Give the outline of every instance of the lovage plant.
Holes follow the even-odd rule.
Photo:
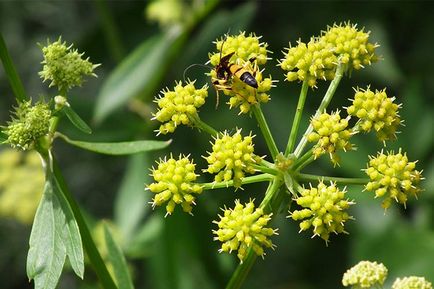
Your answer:
[[[272,89],[277,82],[265,74],[263,66],[271,60],[267,44],[254,34],[226,35],[216,41],[216,51],[209,54],[209,63],[214,67],[209,73],[211,85],[198,86],[197,81],[177,82],[175,88],[163,90],[155,101],[158,107],[153,119],[161,123],[156,135],[173,133],[180,124],[190,126],[208,134],[212,143],[203,156],[208,164],[206,168],[198,169],[188,154],[177,157],[171,155],[160,160],[150,173],[155,181],[146,187],[155,194],[151,202],[153,207],[166,205],[166,216],[171,215],[178,205],[184,211],[192,215],[194,207],[205,201],[206,195],[197,200],[199,194],[205,195],[208,190],[224,188],[228,191],[244,188],[241,194],[249,195],[248,183],[265,182],[269,184],[261,200],[251,200],[244,204],[238,200],[224,207],[221,214],[215,219],[214,240],[221,242],[220,252],[235,252],[240,262],[226,288],[239,288],[258,255],[264,256],[267,248],[274,248],[272,240],[279,228],[274,228],[271,221],[280,208],[284,208],[289,219],[300,223],[300,231],[310,231],[313,237],[318,237],[329,243],[333,234],[346,233],[345,224],[353,219],[348,209],[356,203],[346,195],[346,185],[362,185],[364,193],[373,192],[376,198],[383,198],[382,207],[387,210],[394,202],[405,205],[409,198],[417,197],[420,192],[421,172],[416,169],[416,162],[409,159],[402,149],[396,152],[387,149],[388,142],[395,140],[402,121],[399,114],[400,105],[383,88],[379,89],[355,87],[354,91],[337,92],[338,85],[344,77],[367,67],[379,61],[376,49],[379,45],[370,41],[370,33],[350,23],[330,26],[318,36],[314,36],[306,43],[301,40],[287,48],[279,62],[287,81],[301,83],[301,89],[286,147],[281,148],[277,146],[261,108],[272,99]],[[328,157],[333,166],[340,166],[340,156],[356,148],[351,139],[357,134],[364,134],[374,132],[379,142],[384,144],[385,149],[369,158],[364,177],[354,178],[314,175],[305,172],[305,168],[322,157]],[[255,150],[254,144],[255,136],[250,132],[231,127],[219,132],[200,118],[199,109],[204,103],[210,89],[225,95],[225,100],[230,109],[238,109],[240,115],[254,116],[269,150],[267,155],[259,155]],[[303,109],[309,93],[317,94],[316,87],[319,82],[329,82],[329,86],[306,131],[300,132]],[[328,106],[335,95],[349,98],[348,106],[333,110]],[[200,172],[214,175],[214,182],[200,183]]]

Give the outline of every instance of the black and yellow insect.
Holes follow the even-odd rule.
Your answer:
[[[254,72],[251,72],[244,67],[237,64],[232,63],[228,62],[234,53],[234,51],[221,58],[219,63],[216,65],[215,69],[217,77],[213,82],[214,85],[222,85],[226,84],[229,80],[231,76],[236,77],[246,84],[256,89],[258,88],[258,84],[254,76],[253,77]],[[250,60],[251,63],[255,60]]]

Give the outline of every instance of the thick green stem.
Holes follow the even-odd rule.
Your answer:
[[[300,181],[313,181],[318,182],[322,180],[325,181],[329,181],[345,185],[365,185],[369,182],[369,178],[351,178],[337,177],[321,176],[310,174],[304,174],[298,173],[300,174],[295,175],[295,178]]]
[[[345,66],[343,64],[339,63],[337,67],[334,79],[332,80],[324,97],[319,107],[316,112],[314,117],[315,117],[321,114],[325,111],[329,104],[342,78]],[[311,124],[310,124],[296,148],[294,152],[295,156],[299,157],[303,151],[307,143],[307,137],[313,130],[313,128]]]
[[[259,104],[256,104],[251,107],[255,116],[264,138],[271,154],[273,161],[279,152],[275,142],[264,116]]]
[[[218,136],[219,132],[209,125],[201,120],[198,115],[189,115],[189,119],[193,122],[194,126],[200,130],[202,130],[213,136]]]
[[[293,171],[299,171],[309,163],[311,162],[313,155],[313,148],[310,149],[310,150],[306,152],[306,153],[296,160],[292,168]]]
[[[257,255],[251,247],[247,253],[247,255],[243,262],[238,265],[225,289],[240,289],[244,281],[254,264],[257,258]],[[283,181],[279,178],[275,177],[270,184],[265,194],[265,196],[259,207],[263,209],[265,213],[271,213],[276,212],[282,201],[283,191],[278,191]]]
[[[308,84],[307,80],[304,80],[302,86],[300,93],[296,111],[293,122],[288,142],[285,153],[285,156],[288,156],[292,151],[295,145],[296,140],[297,136],[303,111],[306,98],[308,89]]]
[[[244,177],[242,180],[242,185],[247,184],[261,182],[273,180],[274,176],[269,174],[261,174],[259,175]],[[233,181],[231,180],[232,181],[222,182],[217,182],[207,183],[201,184],[204,190],[216,189],[232,187],[233,185]]]

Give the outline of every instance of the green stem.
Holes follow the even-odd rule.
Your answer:
[[[300,93],[296,111],[293,122],[288,142],[287,147],[285,152],[285,156],[287,156],[291,153],[294,148],[301,119],[308,90],[308,84],[307,80],[304,80],[302,86]]]
[[[275,168],[271,168],[267,166],[254,164],[252,165],[255,169],[255,170],[263,173],[267,173],[271,175],[277,175],[278,173],[278,172]]]
[[[219,132],[209,125],[201,120],[198,115],[189,115],[189,119],[193,122],[194,126],[200,130],[202,130],[213,136],[218,136]]]
[[[247,184],[261,182],[273,180],[274,176],[269,174],[261,174],[259,175],[244,177],[242,180],[242,184]],[[204,190],[227,188],[233,186],[233,181],[231,180],[232,181],[222,182],[217,182],[207,183],[201,184]]]
[[[272,138],[271,132],[266,121],[262,111],[260,107],[259,103],[252,106],[252,109],[260,128],[270,152],[273,160],[274,160],[277,155],[279,152],[273,137]]]
[[[295,162],[292,168],[293,171],[298,171],[309,163],[313,155],[313,148],[310,149],[310,150],[306,152],[303,156],[299,157]],[[306,163],[307,161],[308,163]]]
[[[327,181],[331,181],[339,184],[350,185],[365,185],[369,182],[369,178],[353,178],[337,177],[321,176],[310,174],[304,174],[298,173],[300,174],[295,175],[295,178],[300,181],[314,181],[319,182],[320,180]]]
[[[94,269],[101,283],[103,289],[118,289],[114,282],[103,260],[100,255],[94,242],[92,238],[89,230],[83,216],[77,203],[69,191],[55,159],[52,158],[53,171],[57,182],[61,190],[69,204],[73,212],[79,228],[85,250]]]
[[[328,106],[341,80],[343,76],[344,68],[345,67],[343,64],[339,63],[337,67],[334,79],[332,80],[324,97],[319,107],[316,112],[314,117],[316,117],[324,112]],[[296,148],[294,152],[295,156],[299,157],[303,151],[307,143],[307,137],[313,130],[313,128],[311,124],[310,124]]]
[[[252,248],[250,248],[247,253],[247,255],[243,262],[238,265],[225,289],[240,289],[244,281],[254,264],[257,258],[256,254]],[[259,207],[264,209],[264,212],[267,213],[276,212],[281,203],[283,195],[282,191],[278,191],[283,181],[279,178],[275,177],[271,182],[265,194],[265,196]]]

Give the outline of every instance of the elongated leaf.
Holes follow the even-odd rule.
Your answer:
[[[80,130],[85,133],[89,134],[93,133],[91,129],[83,119],[69,106],[65,106],[64,105],[63,110],[68,118],[74,126]]]
[[[83,247],[80,232],[72,210],[63,193],[60,186],[56,180],[55,182],[56,186],[54,191],[58,198],[61,208],[62,212],[65,216],[65,224],[62,225],[61,229],[63,232],[62,236],[65,244],[66,249],[66,253],[69,259],[69,261],[76,275],[83,279],[84,271],[84,258]],[[53,181],[55,180],[53,177]]]
[[[144,191],[144,184],[148,177],[145,172],[147,167],[151,165],[146,153],[141,153],[130,156],[126,170],[114,204],[114,220],[117,226],[121,231],[124,240],[126,244],[130,243],[132,237],[136,235],[135,232],[138,225],[141,221],[145,213],[150,207],[145,205],[146,201],[146,194]]]
[[[62,134],[58,134],[62,139],[71,144],[80,148],[98,153],[110,155],[126,155],[155,150],[158,150],[167,147],[171,142],[171,140],[167,141],[162,141],[144,140],[140,141],[120,142],[113,143],[97,142],[88,142],[72,140]]]
[[[114,273],[117,283],[119,289],[132,289],[134,288],[125,258],[121,250],[118,245],[115,241],[107,224],[104,222],[104,235],[109,257],[110,263],[113,265]]]
[[[0,144],[6,141],[7,139],[7,135],[5,134],[1,131],[0,132]]]
[[[7,49],[5,42],[1,33],[0,34],[0,58],[3,64],[4,69],[7,77],[12,88],[14,94],[19,103],[28,99],[25,92],[24,87],[16,71],[11,58]]]
[[[45,185],[44,193],[36,213],[32,229],[29,243],[30,247],[27,259],[27,274],[30,279],[34,279],[35,283],[35,289],[55,289],[62,271],[66,256],[66,249],[62,237],[62,227],[65,223],[65,217],[62,211],[57,197],[53,191],[53,183],[49,179]]]
[[[94,117],[96,122],[102,121],[108,114],[121,107],[130,99],[135,97],[140,94],[144,95],[149,99],[160,83],[172,60],[173,56],[179,49],[185,41],[186,36],[182,29],[178,28],[171,30],[164,34],[155,36],[146,40],[129,55],[113,72],[104,83],[98,96]]]

